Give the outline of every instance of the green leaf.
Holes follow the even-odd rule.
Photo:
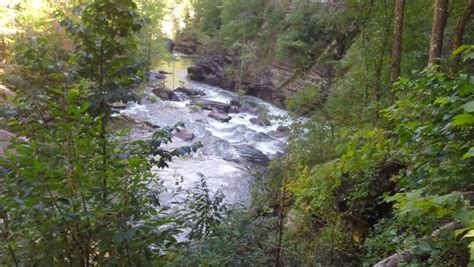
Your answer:
[[[469,158],[474,157],[474,147],[471,147],[468,152],[463,155],[462,159],[464,160]]]
[[[467,238],[471,238],[474,237],[474,230],[470,230],[467,234],[464,235],[461,239]]]
[[[463,126],[474,125],[474,116],[470,114],[464,113],[454,117],[452,121],[454,126]]]
[[[474,112],[474,100],[469,102],[468,102],[462,106],[464,110],[464,111],[469,113]]]
[[[457,238],[464,235],[464,233],[465,233],[470,230],[473,229],[474,229],[474,225],[473,227],[471,227],[460,229],[455,231],[455,238]]]

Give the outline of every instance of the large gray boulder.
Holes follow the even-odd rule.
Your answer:
[[[288,136],[290,132],[290,128],[286,126],[278,126],[276,130],[271,132],[270,131],[270,135],[276,138],[281,138],[286,137]]]
[[[204,109],[209,110],[218,110],[222,112],[227,113],[230,111],[231,105],[229,104],[224,103],[210,100],[194,100],[193,103],[200,106]]]
[[[180,101],[179,97],[176,94],[173,90],[166,88],[161,87],[157,86],[159,87],[155,87],[152,91],[155,95],[163,100]]]
[[[255,115],[259,115],[260,112],[259,112],[258,108],[255,107],[247,103],[243,103],[238,109],[238,113],[247,113]]]
[[[269,119],[262,116],[258,116],[257,118],[251,118],[250,121],[252,124],[262,126],[271,126],[271,121]]]
[[[249,145],[240,145],[236,147],[237,151],[243,159],[250,163],[263,166],[267,166],[269,164],[270,160],[264,153],[257,149]]]
[[[179,87],[174,90],[177,92],[179,92],[184,94],[190,97],[194,97],[205,96],[205,93],[203,91],[191,88],[183,87]]]
[[[225,78],[225,71],[224,66],[229,63],[225,56],[221,55],[213,55],[203,59],[194,65],[188,68],[188,77],[192,80],[203,82],[212,85],[217,86],[222,84]]]
[[[166,79],[166,75],[165,73],[150,71],[149,76],[150,82],[157,82],[155,81]]]
[[[227,114],[222,112],[218,110],[214,110],[210,112],[208,116],[221,122],[229,122],[232,118],[228,115]]]
[[[194,133],[192,131],[185,129],[180,129],[180,130],[175,132],[173,135],[173,137],[175,137],[184,141],[192,141],[195,137]]]

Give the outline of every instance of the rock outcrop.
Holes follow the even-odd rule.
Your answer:
[[[253,124],[261,126],[271,126],[271,121],[269,119],[262,116],[259,116],[255,118],[251,118],[250,121]]]
[[[253,106],[248,103],[243,103],[237,110],[238,113],[247,113],[255,115],[259,115],[260,112],[259,112],[258,108]]]
[[[203,52],[203,47],[202,45],[196,38],[187,36],[187,37],[179,36],[174,44],[173,48],[173,52],[174,51],[188,55],[202,54]]]
[[[158,97],[164,100],[179,101],[181,100],[179,98],[173,90],[166,88],[158,86],[153,89],[152,90],[153,93]]]
[[[208,116],[221,122],[229,122],[232,118],[230,116],[223,112],[219,110],[214,110],[210,112]]]
[[[191,131],[186,129],[182,129],[173,133],[173,137],[175,137],[184,141],[192,141],[195,137],[194,133]]]
[[[194,65],[188,68],[188,77],[192,80],[200,81],[210,85],[219,86],[223,87],[225,82],[225,71],[224,66],[233,62],[227,57],[222,55],[213,55],[204,58],[198,62]],[[232,89],[230,88],[224,88],[227,89]]]
[[[270,135],[276,138],[282,138],[288,136],[290,131],[290,128],[286,126],[278,126],[276,130],[271,132],[270,131]]]
[[[310,87],[321,88],[323,102],[325,99],[325,90],[328,86],[328,82],[329,70],[321,65],[316,64],[306,71],[297,71],[295,65],[288,61],[284,62],[279,62],[274,60],[262,67],[258,61],[247,65],[242,76],[242,89],[246,94],[258,97],[282,106],[284,106],[284,99],[302,89]],[[235,57],[228,55],[213,55],[203,58],[194,65],[188,68],[188,77],[192,80],[199,81],[214,86],[218,86],[231,91],[237,91],[237,84],[224,72],[227,66],[236,68],[238,61]]]
[[[225,103],[209,100],[194,100],[193,103],[194,104],[199,106],[207,110],[216,110],[220,111],[224,113],[228,113],[230,110],[232,105]]]
[[[177,92],[179,92],[184,94],[189,97],[196,97],[205,96],[205,93],[202,91],[196,89],[184,87],[179,87],[174,90]]]
[[[162,80],[166,78],[166,74],[165,73],[150,71],[149,76],[150,83],[156,82],[160,80]]]
[[[237,151],[243,159],[250,163],[263,166],[267,166],[270,161],[270,160],[264,153],[257,149],[249,145],[240,145],[236,147]]]

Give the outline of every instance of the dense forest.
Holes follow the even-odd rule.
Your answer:
[[[474,0],[122,0],[0,0],[0,266],[470,266],[474,264],[474,107]],[[171,165],[184,158],[198,161],[215,149],[230,150],[215,135],[208,145],[189,131],[189,122],[166,123],[185,107],[196,126],[202,124],[201,113],[212,119],[210,126],[234,124],[251,113],[251,129],[273,129],[268,133],[255,133],[258,138],[284,141],[284,149],[267,158],[263,144],[255,143],[234,146],[244,155],[252,154],[251,160],[243,161],[252,175],[247,188],[248,200],[230,201],[225,188],[215,187],[215,181],[198,172],[198,181],[183,189],[188,177],[184,174],[173,188],[160,171],[173,168],[190,171],[191,165]],[[158,70],[163,62],[173,64],[173,74],[177,56],[193,61],[186,71],[188,83],[165,85],[166,71]],[[155,105],[157,124],[125,116],[124,109]],[[230,91],[234,99],[229,103],[204,100],[199,97],[226,94],[214,88]],[[211,162],[211,172],[221,173],[220,164],[236,161],[226,154],[223,160]],[[260,99],[273,108],[259,109],[248,103]],[[235,177],[238,183],[244,184],[244,177]]]

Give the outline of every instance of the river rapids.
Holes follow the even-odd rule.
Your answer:
[[[209,117],[209,111],[194,107],[189,98],[182,101],[166,101],[155,98],[151,90],[146,90],[144,99],[138,103],[128,103],[126,108],[120,112],[137,121],[146,121],[162,127],[175,125],[180,122],[185,123],[185,129],[194,134],[194,139],[190,141],[185,141],[179,138],[173,138],[173,142],[166,147],[173,148],[190,145],[196,142],[201,142],[204,146],[196,152],[186,156],[174,159],[169,164],[169,168],[153,170],[163,183],[164,187],[172,192],[179,187],[185,190],[191,189],[199,181],[201,173],[206,179],[211,194],[220,191],[224,194],[225,202],[231,204],[245,204],[249,202],[251,184],[256,180],[262,167],[252,163],[252,157],[266,157],[273,160],[284,152],[287,139],[286,135],[275,136],[275,132],[279,126],[285,126],[289,125],[287,112],[257,98],[249,96],[242,96],[241,101],[258,108],[272,124],[268,126],[262,126],[254,124],[249,120],[258,116],[247,112],[229,113],[232,118],[229,122],[221,122]],[[190,59],[176,54],[172,63],[158,65],[155,70],[170,72],[165,81],[168,88],[175,88],[179,86],[200,90],[206,94],[198,99],[227,103],[240,97],[235,93],[187,79],[187,68],[193,63]],[[138,139],[150,137],[153,130],[134,127],[131,132],[132,138]],[[161,196],[166,201],[170,200],[171,194]]]

